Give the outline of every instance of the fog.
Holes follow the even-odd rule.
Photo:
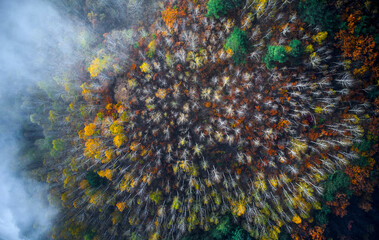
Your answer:
[[[58,210],[47,203],[47,185],[28,179],[22,170],[18,156],[21,134],[21,123],[26,118],[21,109],[21,99],[26,96],[28,86],[39,81],[47,81],[71,64],[73,59],[77,57],[72,44],[75,38],[79,26],[63,18],[49,2],[41,0],[0,0],[0,240],[17,240],[21,239],[30,240],[44,239]]]
[[[49,229],[51,222],[58,211],[53,207],[48,205],[47,199],[47,190],[45,186],[30,179],[23,179],[17,172],[13,171],[9,161],[16,161],[17,143],[16,141],[11,142],[11,141],[4,142],[2,138],[0,152],[1,165],[0,166],[0,183],[0,239],[9,240],[28,239],[42,239]]]

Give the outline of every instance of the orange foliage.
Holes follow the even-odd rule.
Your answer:
[[[96,125],[92,123],[89,123],[89,124],[85,126],[84,131],[84,135],[87,136],[91,136],[95,133],[96,129]]]
[[[321,226],[315,226],[313,227],[309,226],[308,222],[304,221],[296,226],[292,234],[291,235],[292,239],[303,240],[310,240],[308,239],[317,240],[324,240],[326,239],[324,235],[323,237],[323,234],[325,230],[325,225]]]
[[[88,181],[86,180],[82,180],[79,184],[79,188],[82,189],[84,189],[88,187],[89,185]]]
[[[297,224],[300,224],[302,222],[301,218],[297,215],[295,215],[292,219],[293,222]]]
[[[211,107],[211,103],[210,102],[206,102],[204,104],[206,108],[207,106],[207,108]]]
[[[164,11],[160,12],[162,13],[162,18],[165,22],[168,27],[171,28],[172,28],[174,23],[176,22],[178,18],[183,17],[185,14],[186,13],[182,10],[178,10],[178,8],[167,7]]]
[[[347,18],[348,27],[347,30],[340,30],[336,35],[336,39],[341,41],[336,45],[342,50],[344,57],[349,58],[355,61],[359,61],[360,63],[359,68],[354,69],[353,72],[356,75],[361,75],[374,66],[378,53],[374,51],[375,49],[375,44],[373,36],[368,35],[366,36],[361,35],[357,36],[354,35],[354,31],[357,24],[361,19],[360,14],[362,13],[359,11],[355,11],[354,13],[350,14]]]
[[[309,235],[310,235],[312,240],[321,240],[325,239],[325,236],[324,238],[323,233],[325,229],[325,227],[315,226],[315,227],[310,229],[309,231]]]
[[[282,128],[287,126],[291,124],[290,123],[288,120],[282,120],[280,121],[279,122],[277,127],[279,130],[282,129]]]
[[[355,165],[351,165],[347,167],[346,166],[345,172],[351,179],[351,188],[354,192],[357,195],[361,195],[364,193],[372,193],[374,189],[372,184],[371,181],[368,181],[370,176],[369,172],[369,168],[365,167],[365,169]]]
[[[332,210],[334,214],[338,216],[343,217],[347,214],[347,210],[346,209],[350,204],[346,195],[347,194],[341,193],[337,193],[335,197],[335,201],[330,202],[326,202],[326,204],[332,207]]]
[[[116,204],[116,205],[120,212],[121,212],[125,209],[126,205],[126,203],[124,202],[120,202]]]
[[[84,153],[87,157],[92,158],[100,158],[101,145],[101,141],[98,139],[90,139],[86,141],[85,145],[85,149]]]
[[[102,170],[97,172],[100,177],[106,177],[110,182],[112,179],[112,177],[114,170],[108,169],[104,169],[106,170]]]
[[[357,205],[366,212],[370,211],[371,209],[372,211],[372,204],[367,200],[365,200],[361,202]]]

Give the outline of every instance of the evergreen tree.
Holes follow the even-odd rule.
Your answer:
[[[226,42],[225,47],[227,50],[229,49],[233,51],[233,55],[232,58],[235,63],[236,64],[245,63],[244,59],[246,54],[248,50],[248,39],[245,32],[239,29],[240,28],[235,28],[233,32],[229,37]]]
[[[226,16],[228,12],[232,11],[233,10],[242,5],[244,1],[242,0],[209,0],[207,7],[207,15],[218,19],[218,18]]]

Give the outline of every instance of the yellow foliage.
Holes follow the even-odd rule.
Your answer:
[[[179,161],[179,167],[185,171],[185,172],[189,172],[190,171],[190,167],[189,162],[188,160],[183,160],[185,161]]]
[[[144,62],[140,67],[140,70],[144,73],[150,73],[151,71],[149,64],[148,64]]]
[[[133,151],[133,152],[138,150],[140,144],[138,142],[134,141],[135,142],[132,142],[130,146],[130,150]]]
[[[52,173],[48,173],[46,181],[47,183],[56,182],[57,182],[57,178],[55,176],[54,177]]]
[[[91,136],[95,133],[96,127],[97,126],[93,123],[89,123],[89,124],[85,126],[84,131],[84,135],[87,136]]]
[[[131,225],[138,225],[139,222],[137,217],[136,217],[132,215],[133,216],[131,216],[128,218],[130,226]]]
[[[351,60],[348,59],[343,61],[344,70],[349,70],[351,67]]]
[[[145,175],[144,177],[143,175],[142,181],[149,184],[147,185],[150,185],[152,179],[150,175]]]
[[[276,178],[272,178],[269,180],[271,184],[273,187],[277,187],[278,183],[278,182]]]
[[[353,118],[354,118],[354,123],[353,121],[354,124],[358,124],[360,120],[360,118],[356,115],[354,114],[350,116]]]
[[[174,164],[176,165],[172,165],[173,171],[175,175],[176,175],[179,169],[179,168],[178,164]]]
[[[80,86],[82,89],[82,95],[86,100],[90,99],[91,93],[92,95],[91,90],[91,86],[89,84],[85,83],[84,83]]]
[[[118,202],[116,205],[120,212],[122,212],[125,208],[126,207],[126,203],[124,202]]]
[[[116,147],[119,148],[120,148],[121,145],[127,140],[126,136],[122,134],[119,134],[114,137],[114,141],[113,141]]]
[[[325,32],[320,32],[316,35],[315,35],[312,37],[313,41],[318,43],[319,44],[323,43],[321,42],[325,40],[328,34],[327,31],[323,31]]]
[[[125,191],[125,190],[129,191],[129,182],[133,180],[133,176],[131,174],[127,173],[124,176],[124,178],[120,185],[120,188],[121,192]],[[134,187],[136,185],[137,181],[133,181],[130,185],[132,185]]]
[[[318,106],[316,106],[314,110],[315,113],[319,113],[319,114],[323,112],[323,108],[322,108]]]
[[[319,182],[326,179],[326,178],[325,174],[324,176],[322,176],[319,174],[315,174],[314,177],[317,183],[318,182]]]
[[[280,229],[276,226],[272,226],[274,227],[270,227],[268,230],[268,235],[270,240],[274,240],[278,239],[278,234],[280,233]]]
[[[316,201],[317,202],[312,203],[313,208],[317,210],[321,210],[322,206],[321,208],[321,203]]]
[[[82,189],[84,189],[88,187],[89,185],[88,181],[86,180],[82,180],[79,184],[79,188]]]
[[[55,112],[52,110],[50,110],[49,113],[49,120],[50,122],[54,122],[56,118]]]
[[[97,172],[100,177],[106,177],[110,182],[112,179],[112,177],[114,170],[108,169],[104,169],[106,170],[102,170]]]
[[[268,2],[268,0],[261,0],[257,1],[253,7],[253,8],[256,12],[258,18],[260,18],[264,12]]]
[[[120,72],[121,71],[121,67],[117,64],[113,64],[112,66],[113,66],[114,73],[116,73],[116,74]]]
[[[150,235],[149,240],[158,240],[159,238],[159,233],[155,232],[154,234]]]
[[[228,49],[226,50],[227,56],[228,57],[232,57],[233,55],[233,50],[232,49]]]
[[[74,208],[77,208],[78,200],[78,199],[74,201],[73,204]]]
[[[154,40],[150,42],[148,46],[148,48],[151,52],[155,52],[156,48],[156,40]]]
[[[181,205],[181,203],[178,196],[175,196],[172,203],[171,208],[173,210],[178,210]]]
[[[292,146],[291,150],[297,154],[302,153],[304,153],[307,149],[308,146],[307,143],[301,141],[293,138],[291,141]]]
[[[260,179],[255,182],[255,187],[259,190],[265,191],[267,190],[267,186],[265,181],[264,180],[260,180]]]
[[[99,58],[95,58],[92,62],[88,70],[91,76],[91,78],[97,77],[100,72],[105,68],[107,68],[110,62],[111,57],[108,55],[103,56],[105,57]]]
[[[80,130],[79,132],[78,130],[78,136],[80,139],[84,139],[84,130]]]
[[[75,159],[76,158],[72,158],[71,162],[70,163],[70,167],[73,172],[79,171],[78,170],[79,166],[78,165]]]
[[[64,83],[62,84],[66,92],[70,92],[70,88],[71,84],[67,83]]]
[[[112,218],[112,224],[114,225],[120,222],[122,218],[120,213],[118,212],[114,212],[111,214]]]
[[[91,11],[91,13],[90,11],[87,15],[89,21],[92,22],[96,21],[96,19],[98,15],[98,14]]]
[[[95,158],[99,159],[100,158],[101,142],[100,140],[96,138],[97,139],[88,139],[85,144],[85,149],[84,154],[89,158]]]
[[[167,90],[165,89],[163,89],[159,88],[155,95],[157,95],[155,96],[161,99],[164,99],[165,98],[167,94]]]
[[[120,187],[120,191],[122,192],[128,189],[127,179],[126,181],[125,179],[121,182]]]
[[[123,127],[117,123],[113,123],[109,128],[112,133],[116,135],[117,134],[121,134],[123,131]]]
[[[68,191],[64,193],[61,195],[61,200],[63,203],[62,204],[66,202],[68,197],[68,193],[70,193]]]
[[[137,83],[136,79],[132,78],[134,79],[129,79],[128,81],[128,85],[130,89],[134,89],[137,85]]]
[[[168,52],[167,54],[166,52],[165,59],[166,57],[166,62],[169,67],[172,67],[174,64],[173,55],[172,55]]]
[[[297,224],[300,224],[302,221],[300,217],[296,214],[292,219],[293,222]]]
[[[305,50],[307,53],[313,53],[314,51],[313,45],[310,44],[309,46],[308,44]]]
[[[137,186],[138,182],[136,179],[131,179],[130,187],[131,186],[133,188]]]
[[[106,106],[107,111],[108,110],[112,110],[113,108],[113,104],[112,103],[108,103]]]
[[[151,80],[152,76],[151,74],[146,74],[145,77],[147,81]]]
[[[69,186],[70,186],[75,183],[75,176],[67,176],[64,181],[64,186],[65,188]]]
[[[96,193],[92,195],[89,201],[90,203],[95,205],[99,205],[101,204],[102,196],[100,191],[97,191]]]
[[[103,159],[102,163],[106,163],[110,161],[112,159],[113,155],[113,150],[110,148],[108,148],[105,152],[106,159]]]
[[[243,215],[246,209],[245,204],[245,202],[243,201],[239,201],[237,202],[232,202],[232,209],[231,209],[233,214],[239,216]]]

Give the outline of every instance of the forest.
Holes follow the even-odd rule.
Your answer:
[[[80,26],[73,42],[73,58],[47,79],[42,79],[29,86],[19,102],[26,116],[22,128],[23,137],[19,153],[23,168],[28,177],[47,186],[46,201],[58,211],[43,239],[82,240],[154,240],[163,239],[200,240],[227,239],[232,240],[299,239],[379,239],[378,149],[379,123],[378,6],[375,1],[321,0],[124,0],[48,0],[61,15]],[[63,55],[58,60],[64,62],[68,57]]]

